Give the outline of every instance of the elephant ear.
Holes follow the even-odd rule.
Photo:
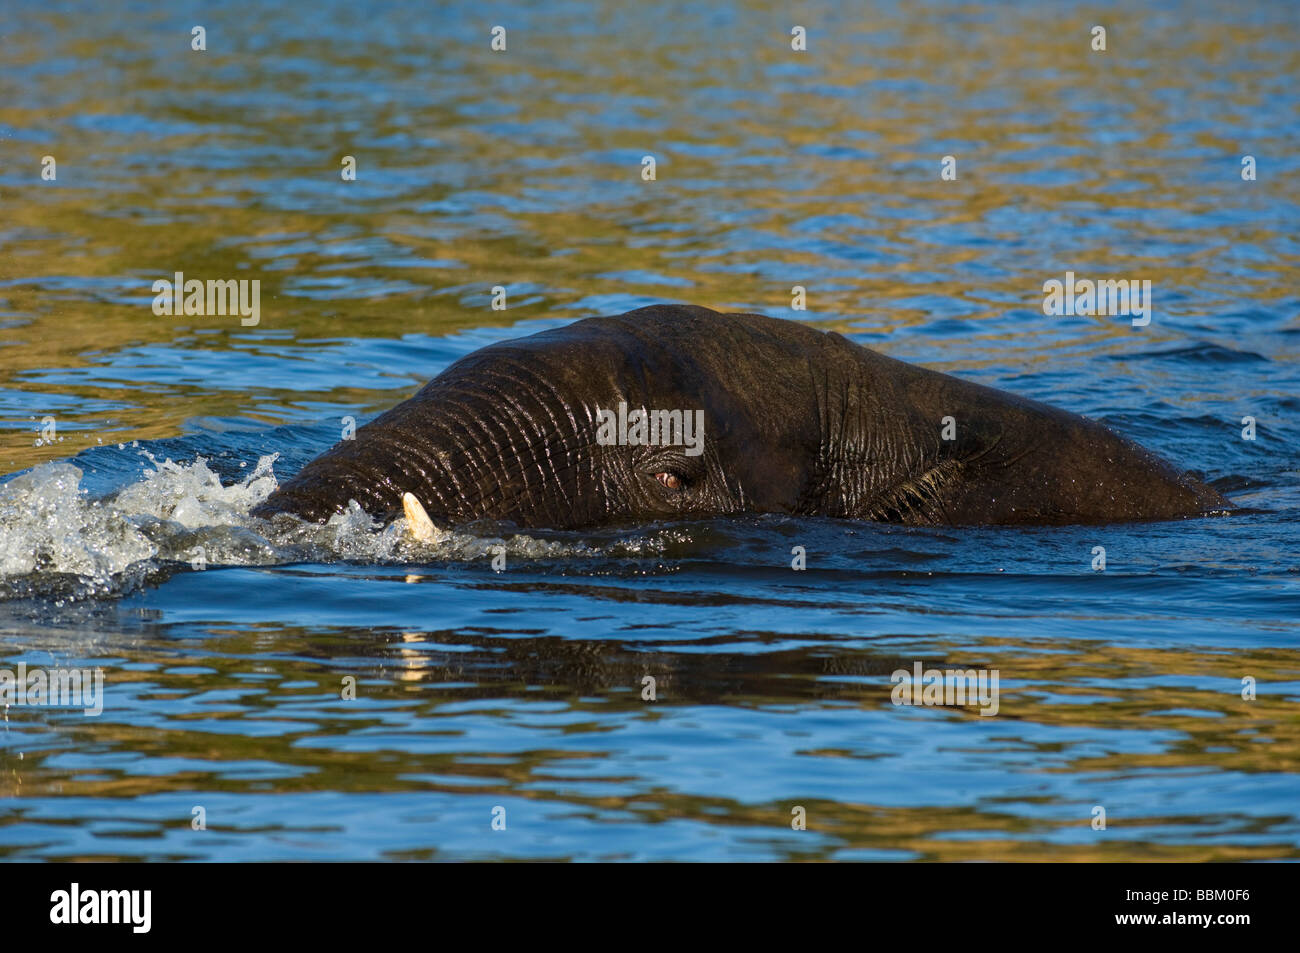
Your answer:
[[[828,515],[918,525],[1081,524],[1179,518],[1228,511],[1233,505],[1211,487],[1098,422],[1042,403],[886,357],[835,334],[826,335],[844,348],[834,358],[842,389],[829,391],[842,404],[831,417],[842,432],[830,434],[829,445],[848,449],[821,466],[838,476],[821,486]],[[842,373],[845,359],[856,363],[854,371]]]

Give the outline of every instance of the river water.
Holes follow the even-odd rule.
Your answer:
[[[0,447],[0,669],[101,668],[102,714],[11,704],[0,723],[0,857],[8,859],[1116,859],[1300,858],[1300,292],[1299,7],[1291,3],[1129,4],[1100,16],[1085,5],[837,4],[535,4],[106,5],[50,1],[0,6]],[[1092,416],[1204,476],[1248,511],[1232,517],[1109,527],[929,530],[772,516],[582,533],[476,531],[428,550],[356,514],[325,528],[276,534],[247,513],[283,477],[461,356],[490,342],[663,300],[756,311],[843,332],[867,347]],[[1152,281],[1151,324],[1119,316],[1044,316],[1042,283],[1066,273]],[[260,280],[260,318],[155,315],[151,283],[180,272],[199,278]],[[998,709],[893,705],[891,672],[922,667],[998,672]],[[807,288],[807,311],[791,310],[793,285]],[[1107,50],[1091,50],[1095,23],[1107,26]],[[790,49],[795,25],[807,28],[807,51]]]

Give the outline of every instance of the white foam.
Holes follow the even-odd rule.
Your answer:
[[[320,525],[285,518],[272,522],[252,517],[249,511],[269,496],[278,485],[272,468],[279,454],[261,457],[250,474],[225,486],[202,456],[187,464],[157,459],[146,450],[139,451],[150,463],[141,478],[107,497],[94,499],[81,486],[83,470],[68,462],[42,464],[0,486],[0,596],[31,592],[32,586],[14,586],[17,580],[76,577],[79,593],[112,594],[126,587],[128,579],[171,567],[193,568],[200,555],[206,568],[308,561],[415,562],[488,559],[503,545],[509,558],[532,559],[595,553],[585,545],[537,539],[522,534],[503,538],[451,532],[431,543],[418,542],[408,533],[405,517],[385,526],[371,518],[353,500],[347,511]]]

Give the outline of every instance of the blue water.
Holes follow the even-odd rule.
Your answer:
[[[0,858],[35,859],[1292,859],[1300,856],[1300,319],[1299,7],[1288,3],[1085,5],[823,4],[792,14],[780,5],[442,4],[125,5],[104,10],[59,0],[0,8],[0,472],[0,667],[101,667],[106,681],[102,715],[10,705],[0,728]],[[248,508],[312,457],[463,355],[491,342],[662,300],[803,320],[894,356],[1090,415],[1203,476],[1248,511],[1232,517],[1104,527],[932,530],[767,516],[579,533],[485,529],[425,549],[360,516],[286,535],[248,516]],[[1153,318],[1044,316],[1042,283],[1065,273],[1152,280]],[[261,319],[155,316],[151,283],[174,274],[262,281]],[[923,667],[998,671],[999,709],[893,705],[891,672]],[[789,49],[793,24],[808,27],[808,51]],[[1108,50],[1088,48],[1096,22],[1108,25]],[[206,24],[207,51],[189,49],[193,25]],[[340,179],[341,156],[357,157],[357,181]],[[808,288],[808,311],[791,310],[792,286]],[[939,178],[942,156],[957,157],[957,181]],[[495,24],[507,26],[507,51],[489,49]],[[490,309],[494,285],[508,288],[508,309]],[[642,156],[657,157],[656,181],[641,180]],[[40,179],[43,155],[57,159],[57,179]],[[1256,157],[1257,179],[1241,179],[1242,156]]]

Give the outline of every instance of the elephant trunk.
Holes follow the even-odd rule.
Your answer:
[[[402,495],[412,492],[435,522],[455,526],[479,519],[508,520],[530,525],[539,519],[559,527],[585,517],[577,486],[593,479],[595,461],[584,441],[584,432],[567,408],[518,386],[518,381],[503,382],[481,374],[474,376],[456,374],[430,383],[412,398],[380,416],[314,460],[278,489],[252,513],[265,518],[284,511],[314,522],[323,522],[355,500],[369,515],[386,520],[402,514]]]

